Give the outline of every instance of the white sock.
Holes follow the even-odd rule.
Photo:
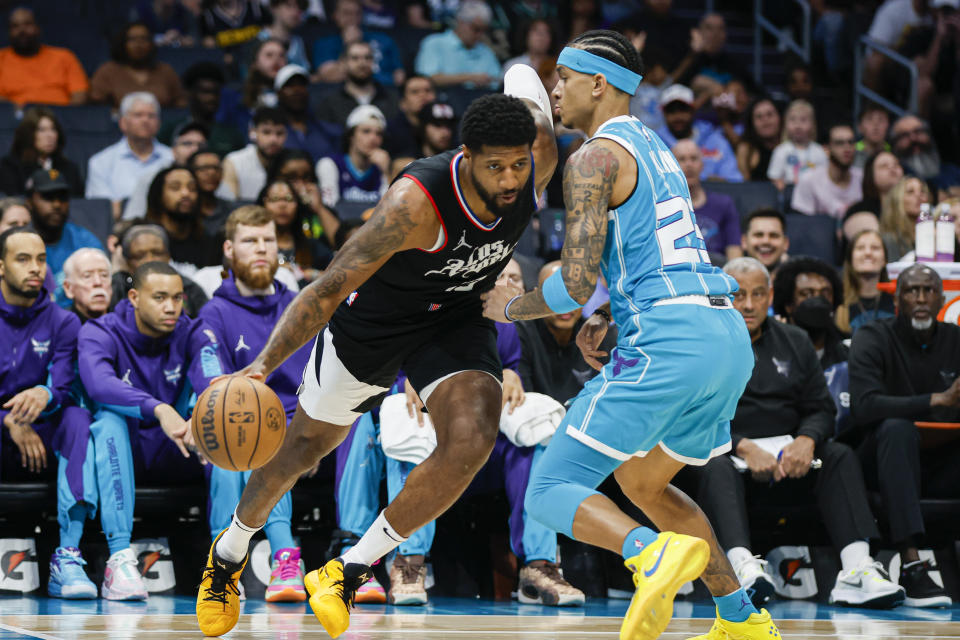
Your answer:
[[[386,555],[408,539],[396,532],[387,520],[384,512],[381,512],[371,527],[366,531],[357,544],[341,556],[344,564],[355,563],[369,566]]]
[[[246,557],[252,536],[263,527],[252,528],[242,523],[234,512],[231,520],[231,524],[216,544],[216,554],[220,557],[231,562],[240,562]]]
[[[731,564],[735,567],[743,563],[754,559],[754,555],[748,548],[742,547],[735,547],[728,550],[726,554]]]
[[[869,544],[865,541],[855,541],[844,547],[840,552],[842,568],[844,572],[854,571],[865,559],[870,559],[869,550]]]

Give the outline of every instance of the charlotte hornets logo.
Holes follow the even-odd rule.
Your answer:
[[[176,385],[181,377],[181,365],[177,365],[177,366],[170,370],[163,369],[164,376],[167,382]]]
[[[32,338],[30,339],[32,347],[35,354],[41,357],[47,354],[50,346],[51,340],[42,341]]]

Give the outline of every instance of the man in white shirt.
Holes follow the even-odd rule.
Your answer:
[[[227,154],[223,162],[223,184],[234,199],[254,201],[266,183],[269,163],[283,148],[287,137],[288,118],[280,109],[273,107],[260,107],[255,111],[251,122],[250,137],[251,143],[243,149]]]
[[[119,126],[123,136],[118,142],[105,148],[89,159],[85,194],[87,198],[106,198],[112,200],[114,218],[120,218],[123,201],[131,196],[139,178],[146,173],[154,173],[172,162],[173,156],[171,149],[155,140],[160,124],[160,106],[153,94],[146,92],[134,92],[125,96],[121,102]]]
[[[855,133],[850,125],[843,124],[830,127],[827,149],[829,162],[827,166],[809,170],[801,175],[793,193],[791,207],[795,210],[806,215],[827,214],[837,219],[841,219],[848,207],[862,199],[862,186],[863,170],[852,166],[855,156]]]

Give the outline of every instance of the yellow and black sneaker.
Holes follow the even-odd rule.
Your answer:
[[[213,637],[225,634],[233,628],[237,622],[240,614],[240,590],[238,584],[240,577],[247,562],[248,556],[241,562],[231,562],[217,556],[215,550],[217,542],[223,534],[222,531],[212,544],[199,588],[196,604],[197,621],[204,636]]]
[[[350,609],[354,604],[356,593],[371,577],[372,571],[369,566],[355,563],[344,564],[341,558],[335,558],[318,570],[312,571],[305,576],[304,583],[310,596],[309,603],[312,610],[331,638],[336,638],[346,631],[349,626]]]

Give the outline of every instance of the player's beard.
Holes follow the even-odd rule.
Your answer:
[[[233,268],[236,278],[242,282],[248,287],[255,290],[259,290],[266,289],[273,281],[279,265],[277,261],[274,261],[267,270],[262,269],[253,269],[249,264],[235,264]]]
[[[16,286],[11,282],[7,281],[7,286],[14,295],[29,299],[34,299],[38,297],[43,289],[43,285],[35,289],[22,289]]]
[[[526,184],[519,188],[516,193],[517,196],[514,202],[504,205],[497,204],[496,196],[485,189],[471,173],[470,177],[475,189],[489,211],[499,218],[505,217],[515,212],[520,204],[521,196],[527,185]],[[532,174],[528,181],[532,178]]]

